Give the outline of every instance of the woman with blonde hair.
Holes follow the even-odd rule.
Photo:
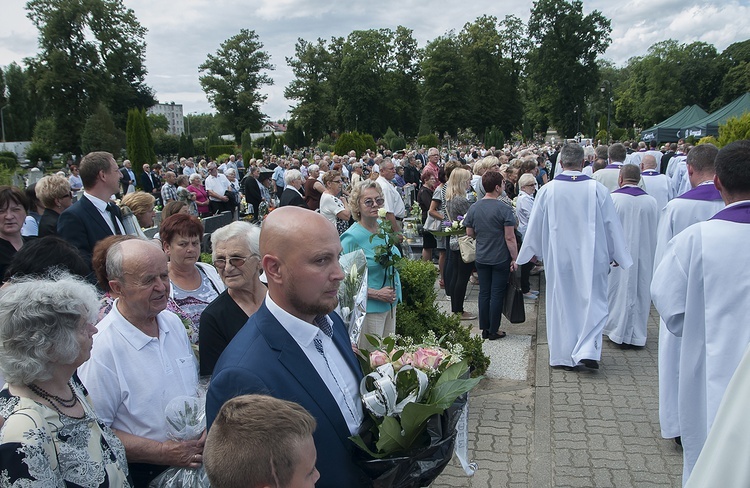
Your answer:
[[[457,238],[453,237],[450,240],[446,266],[445,291],[451,298],[451,311],[456,314],[460,314],[462,320],[473,320],[478,317],[464,310],[464,299],[468,282],[474,267],[473,263],[466,263],[462,260],[458,246]],[[472,176],[471,172],[460,166],[452,171],[448,180],[445,198],[448,217],[451,221],[462,219],[468,211],[471,205],[467,197],[467,192],[470,187]]]
[[[126,230],[133,229],[127,233],[144,237],[142,229],[153,227],[156,213],[155,208],[155,199],[153,195],[140,191],[126,194],[122,199],[120,205]]]
[[[41,202],[45,209],[41,217],[39,224],[39,231],[38,235],[40,238],[49,235],[57,235],[57,221],[61,213],[73,204],[70,182],[64,177],[56,175],[51,175],[44,177],[36,183],[35,190],[37,197]]]

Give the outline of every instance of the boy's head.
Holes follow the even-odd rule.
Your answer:
[[[295,403],[262,395],[243,395],[227,401],[220,410],[208,434],[204,450],[204,465],[213,488],[313,488],[320,475],[316,468],[316,451],[312,435],[316,427],[316,421],[304,408]]]

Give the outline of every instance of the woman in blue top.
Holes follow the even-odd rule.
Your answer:
[[[375,247],[385,244],[384,240],[376,235],[379,233],[378,220],[378,210],[385,204],[381,188],[375,181],[366,180],[353,187],[349,200],[352,216],[357,222],[340,236],[344,253],[362,249],[366,256],[368,268],[368,289],[366,315],[359,341],[359,347],[367,347],[366,334],[374,334],[384,337],[395,333],[396,304],[401,300],[401,286],[398,272],[394,270],[393,281],[389,271],[375,260]],[[400,256],[399,251],[395,245],[391,252]]]

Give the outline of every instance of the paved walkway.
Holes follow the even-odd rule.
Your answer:
[[[658,419],[657,353],[658,317],[653,309],[649,321],[648,339],[646,348],[623,350],[605,338],[599,371],[564,371],[550,368],[546,332],[543,278],[532,278],[532,287],[542,291],[538,302],[526,302],[527,321],[522,325],[502,324],[509,338],[496,341],[485,341],[485,350],[496,364],[507,364],[510,358],[513,365],[489,370],[486,378],[472,394],[470,401],[469,426],[469,458],[477,463],[479,468],[473,477],[466,477],[455,458],[432,486],[436,488],[461,487],[512,487],[516,488],[579,487],[680,487],[683,454],[675,444],[660,437]],[[477,286],[470,285],[464,309],[476,312]],[[450,307],[448,302],[440,303],[442,307]],[[479,333],[476,321],[472,328]]]

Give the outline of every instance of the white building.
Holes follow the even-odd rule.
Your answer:
[[[169,124],[168,129],[168,133],[175,135],[180,135],[184,133],[184,124],[183,109],[182,105],[173,103],[165,104],[160,103],[148,108],[147,113],[152,114],[159,114],[164,115],[167,119]]]

